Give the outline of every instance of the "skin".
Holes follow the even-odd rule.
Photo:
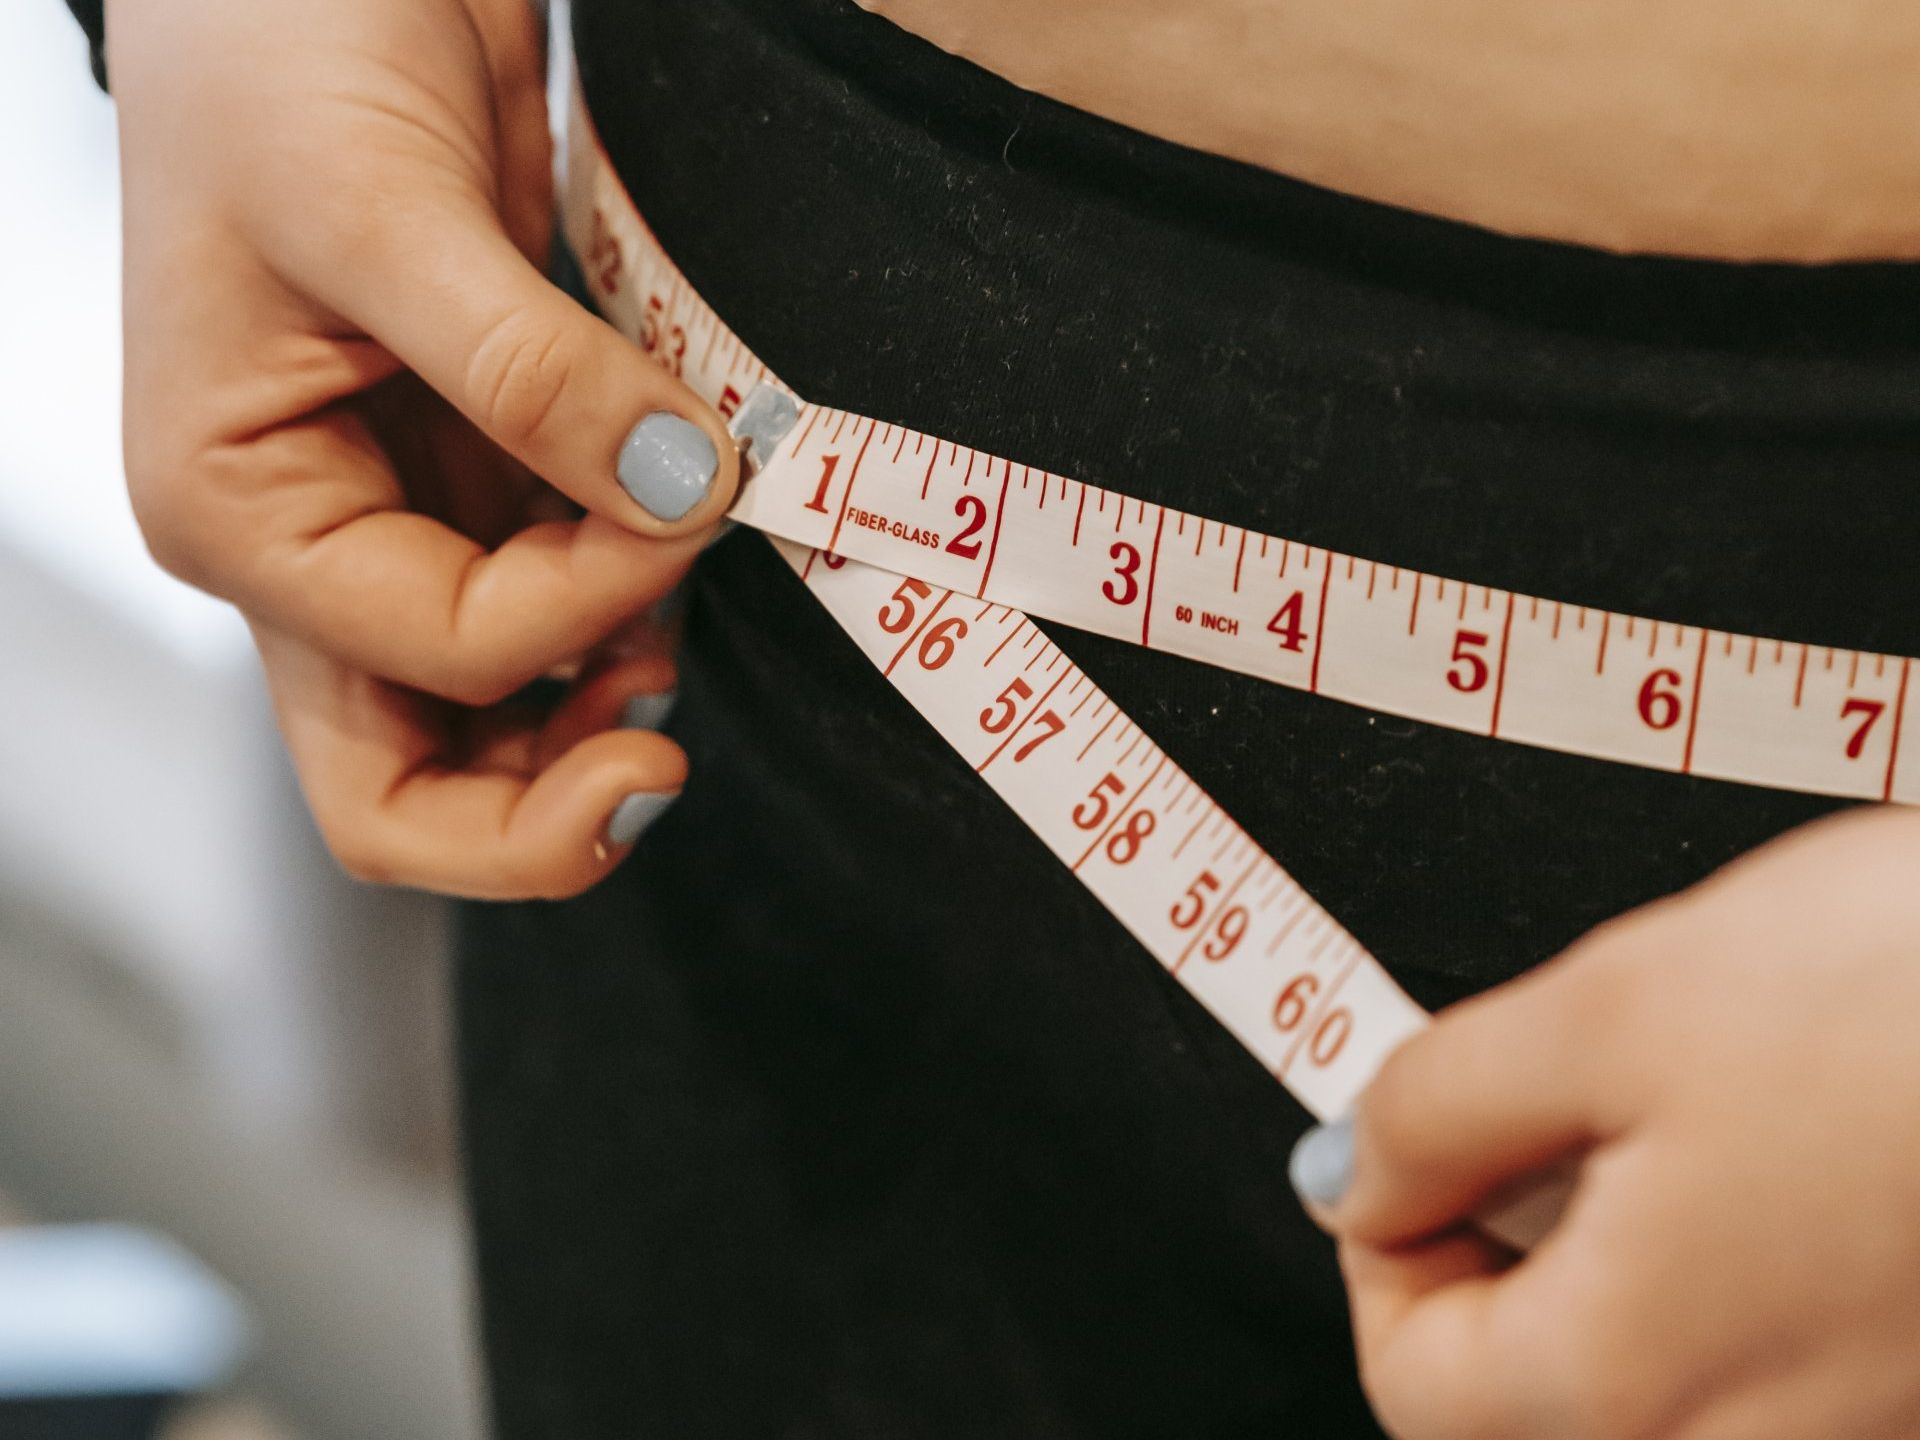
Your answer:
[[[664,407],[725,438],[716,415],[538,277],[551,206],[535,34],[521,0],[115,0],[108,17],[126,177],[127,469],[138,517],[161,564],[238,605],[253,625],[289,746],[324,834],[353,874],[472,896],[567,895],[594,884],[620,857],[603,826],[625,794],[676,789],[685,756],[661,736],[612,727],[624,699],[671,685],[671,660],[636,619],[680,576],[734,491],[730,447],[709,499],[678,525],[658,525],[614,483],[615,451],[635,419]],[[1920,1059],[1910,1035],[1920,1004],[1920,818],[1863,810],[1786,837],[1691,891],[1611,923],[1538,972],[1449,1012],[1392,1059],[1357,1110],[1355,1180],[1323,1222],[1340,1241],[1364,1381],[1399,1440],[1878,1440],[1920,1436]],[[886,12],[1018,79],[1108,114],[1348,189],[1491,225],[1595,243],[1706,254],[1911,254],[1917,126],[1872,59],[1910,60],[1920,14],[1872,4],[1766,4],[1745,27],[1727,6],[1269,6],[1229,0],[1176,8],[1110,0],[1093,26],[1084,6],[888,0]],[[1585,1161],[1562,1226],[1517,1264],[1465,1223],[1515,1177],[1569,1156]],[[526,681],[561,670],[575,680],[551,714],[506,703]]]
[[[614,727],[623,700],[672,685],[671,663],[634,623],[683,573],[733,496],[737,464],[719,416],[540,276],[551,210],[539,29],[523,0],[346,0],[267,6],[232,0],[132,0],[111,7],[108,57],[119,107],[124,176],[127,472],[134,508],[155,558],[174,574],[235,603],[252,625],[285,737],[319,827],[346,870],[363,878],[489,898],[572,895],[603,877],[623,852],[605,841],[606,820],[626,794],[677,790],[685,755],[662,736]],[[708,428],[723,463],[709,496],[678,524],[659,524],[616,484],[617,447],[641,415],[665,408]],[[554,714],[507,702],[527,682],[558,670],[577,678]]]
[[[1606,924],[1540,970],[1455,1008],[1391,1057],[1356,1110],[1354,1179],[1336,1209],[1317,1216],[1339,1240],[1364,1380],[1385,1426],[1403,1440],[1902,1440],[1920,1434],[1920,1145],[1920,1071],[1910,1021],[1920,1010],[1920,823],[1912,812],[1874,808],[1815,823],[1748,855],[1691,890]],[[1467,1221],[1521,1178],[1567,1158],[1584,1162],[1561,1224],[1519,1263]]]
[[[1278,4],[1271,0],[1050,0],[859,0],[867,8],[1025,87],[1137,128],[1353,194],[1513,233],[1616,249],[1734,259],[1821,260],[1920,257],[1920,9],[1905,0],[1351,0],[1336,4]]]

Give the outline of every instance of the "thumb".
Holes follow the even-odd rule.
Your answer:
[[[512,242],[488,198],[461,185],[408,186],[396,176],[394,194],[366,218],[350,245],[307,256],[298,280],[320,301],[382,344],[506,451],[590,511],[642,533],[664,536],[699,531],[724,515],[738,485],[738,453],[720,417],[689,388],[549,282]]]
[[[1600,1081],[1589,977],[1563,963],[1449,1009],[1390,1056],[1348,1117],[1308,1132],[1294,1150],[1293,1182],[1316,1219],[1343,1239],[1376,1248],[1392,1248],[1438,1235],[1508,1200],[1522,1185],[1613,1132],[1618,1118],[1606,1112],[1606,1091]]]

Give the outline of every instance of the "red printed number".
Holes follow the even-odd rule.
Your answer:
[[[1121,540],[1112,544],[1109,552],[1110,558],[1116,562],[1115,578],[1124,583],[1122,588],[1116,589],[1114,578],[1103,582],[1102,592],[1111,602],[1123,606],[1130,604],[1140,592],[1136,574],[1142,561],[1137,547]]]
[[[1341,1008],[1328,1011],[1315,1027],[1307,1046],[1308,1056],[1312,1063],[1323,1066],[1329,1065],[1337,1058],[1352,1031],[1353,1019],[1350,1011]],[[1273,1023],[1284,1034],[1298,1028],[1309,1015],[1311,1001],[1320,989],[1318,978],[1311,974],[1303,974],[1290,981],[1277,998],[1273,1011]]]
[[[921,640],[917,653],[918,662],[923,669],[931,671],[940,669],[952,659],[958,641],[965,638],[968,626],[963,618],[955,616],[947,618],[932,626]]]
[[[1204,914],[1207,895],[1218,889],[1219,881],[1211,871],[1203,871],[1189,886],[1181,900],[1175,905],[1170,913],[1171,923],[1178,929],[1190,929],[1197,925]]]
[[[1862,753],[1870,731],[1885,709],[1885,701],[1860,698],[1848,698],[1841,707],[1840,716],[1842,722],[1858,714],[1865,717],[1851,735],[1846,745],[1845,753],[1848,759],[1859,759]]]
[[[994,704],[981,712],[980,723],[983,730],[990,734],[998,734],[1005,731],[1012,725],[1017,713],[1018,702],[1030,698],[1034,692],[1024,679],[1016,678],[1001,693]]]
[[[1124,783],[1117,774],[1109,772],[1093,787],[1086,798],[1076,806],[1072,814],[1073,824],[1084,830],[1096,830],[1104,823],[1110,811],[1110,799],[1124,793]]]
[[[649,297],[641,319],[640,347],[647,353],[659,355],[665,368],[676,377],[683,374],[687,339],[684,329],[678,325],[672,326],[666,335],[667,345],[662,349],[662,326],[666,313],[664,301],[658,295]]]
[[[981,542],[970,538],[983,528],[986,520],[986,505],[980,497],[970,494],[961,496],[956,500],[954,511],[957,516],[968,521],[965,528],[952,538],[944,549],[948,552],[969,560],[977,558],[981,548]]]
[[[1111,836],[1106,845],[1106,850],[1109,860],[1116,865],[1126,865],[1136,857],[1144,840],[1154,832],[1157,822],[1154,812],[1142,808],[1128,816],[1125,824]]]
[[[597,208],[593,217],[592,237],[589,246],[588,267],[601,294],[610,294],[618,287],[623,268],[620,249],[607,227],[604,215]]]
[[[1064,731],[1066,722],[1054,711],[1049,709],[1034,717],[1034,725],[1039,732],[1015,750],[1013,758],[1016,763],[1024,760],[1043,743]]]
[[[1463,693],[1472,693],[1483,689],[1489,681],[1490,672],[1486,660],[1478,648],[1489,644],[1489,635],[1463,629],[1456,634],[1451,658],[1454,663],[1447,676],[1450,686]]]
[[[1678,693],[1681,677],[1677,671],[1663,667],[1649,675],[1639,690],[1637,703],[1639,715],[1645,724],[1656,731],[1671,729],[1680,719],[1683,707]]]
[[[804,508],[823,514],[827,513],[826,496],[840,457],[838,454],[822,456],[823,471],[814,496],[806,504]]]
[[[1280,636],[1280,648],[1296,653],[1301,651],[1306,637],[1301,619],[1304,602],[1304,592],[1296,590],[1279,609],[1267,625],[1267,630]]]
[[[915,597],[925,599],[931,595],[931,587],[919,580],[906,580],[896,590],[893,596],[879,612],[877,618],[882,629],[892,634],[902,634],[911,628],[916,614]]]
[[[1208,938],[1202,943],[1201,951],[1206,958],[1216,961],[1226,959],[1245,935],[1250,917],[1244,907],[1235,905],[1224,911],[1210,928]],[[1219,882],[1211,871],[1205,871],[1191,884],[1180,902],[1175,905],[1169,918],[1177,929],[1193,929],[1204,916],[1207,897],[1218,888]]]
[[[1212,927],[1210,936],[1202,943],[1201,952],[1208,960],[1221,961],[1228,957],[1246,933],[1249,922],[1248,910],[1236,904],[1224,911]]]

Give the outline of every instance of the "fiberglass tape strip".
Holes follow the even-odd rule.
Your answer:
[[[1911,658],[1745,635],[1583,607],[1394,567],[1177,511],[844,411],[802,405],[799,423],[737,501],[731,517],[770,534],[1064,624],[1401,717],[1574,754],[1767,787],[1878,801],[1920,803],[1920,705],[1908,706]],[[567,180],[567,225],[592,290],[610,320],[729,416],[768,372],[689,286],[635,210],[576,103]]]
[[[1761,639],[1572,606],[1377,564],[1152,505],[877,420],[796,402],[693,290],[636,211],[598,142],[561,44],[553,98],[563,227],[604,315],[742,429],[742,408],[783,411],[730,517],[762,531],[875,666],[1122,924],[1318,1118],[1344,1114],[1387,1055],[1427,1020],[1383,968],[1021,612],[1394,714],[1594,757],[1786,788],[1871,799],[1920,800],[1920,762],[1900,773],[1910,659]],[[1549,1188],[1488,1219],[1488,1229],[1522,1243],[1544,1230],[1558,1202]]]
[[[1425,1015],[1365,950],[1017,609],[779,535],[772,543],[871,661],[1132,934],[1319,1118],[1343,1114],[1391,1049],[1425,1022]],[[570,87],[562,193],[564,224],[605,315],[732,419],[749,393],[778,383],[691,290],[654,240],[604,159],[574,87]],[[746,484],[733,517],[760,528],[766,503],[751,498],[831,444],[857,479],[863,451],[910,444],[906,431],[802,406],[789,434]],[[980,552],[992,559],[994,539],[982,532]]]

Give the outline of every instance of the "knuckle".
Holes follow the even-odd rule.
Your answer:
[[[1413,1440],[1418,1434],[1418,1415],[1409,1417],[1405,1403],[1398,1391],[1367,1375],[1363,1370],[1361,1378],[1363,1392],[1379,1426],[1391,1440]]]
[[[322,820],[322,835],[337,864],[348,877],[358,882],[372,885],[387,886],[399,883],[400,878],[394,868],[390,856],[366,832],[364,827],[342,825],[330,827]]]
[[[573,367],[563,335],[532,310],[520,307],[503,315],[489,325],[470,358],[464,384],[475,422],[507,449],[522,451],[541,448],[569,385]]]
[[[1360,1383],[1378,1424],[1394,1440],[1409,1440],[1422,1433],[1425,1407],[1421,1399],[1419,1387],[1406,1384],[1397,1372],[1383,1364],[1380,1356],[1367,1347],[1362,1347],[1357,1357]]]
[[[1625,984],[1648,968],[1666,969],[1700,952],[1700,941],[1711,936],[1717,927],[1716,917],[1697,903],[1692,892],[1676,892],[1610,918],[1589,931],[1568,954],[1581,954],[1583,967],[1592,975]]]
[[[417,196],[376,168],[340,167],[334,147],[339,137],[332,137],[329,143],[297,144],[271,159],[275,174],[291,172],[324,175],[328,180],[303,207],[270,208],[255,221],[265,229],[268,249],[274,254],[290,256],[301,270],[324,263],[340,274],[392,274],[417,228],[412,222]],[[254,176],[255,185],[269,183],[264,175]]]
[[[1602,1037],[1636,1043],[1641,1034],[1651,999],[1669,999],[1677,986],[1685,982],[1700,947],[1680,942],[1645,908],[1604,922],[1561,956],[1535,973],[1539,983],[1555,985],[1561,1002],[1554,1010],[1568,1032],[1565,1038],[1577,1047],[1580,1037]]]
[[[350,879],[366,884],[386,886],[402,883],[390,845],[383,843],[377,815],[365,806],[336,791],[336,787],[311,774],[302,776],[311,814],[322,840],[337,865]]]
[[[349,879],[361,884],[388,888],[398,883],[397,878],[384,867],[370,858],[360,860],[353,852],[337,850],[333,852],[340,869]]]
[[[1589,1440],[1654,1440],[1661,1434],[1651,1423],[1648,1408],[1635,1392],[1634,1358],[1608,1350],[1602,1355],[1569,1360],[1569,1379],[1561,1408],[1571,1428],[1566,1432]]]
[[[445,657],[436,673],[425,678],[422,687],[444,699],[469,709],[487,709],[507,700],[536,677],[507,670],[486,655],[457,651]]]
[[[442,698],[471,709],[485,709],[505,701],[546,672],[549,666],[547,651],[522,638],[500,637],[496,629],[490,631],[468,602],[472,589],[463,583],[454,596],[445,642],[428,663],[432,669],[417,684]]]
[[[1361,1359],[1361,1385],[1380,1427],[1394,1440],[1485,1440],[1508,1432],[1493,1423],[1490,1414],[1480,1412],[1495,1409],[1491,1391],[1481,1391],[1470,1398],[1456,1393],[1458,1387],[1448,1379],[1437,1385],[1435,1375],[1417,1373],[1404,1366],[1382,1366],[1377,1358]]]
[[[149,556],[162,571],[190,587],[204,591],[212,591],[212,577],[199,548],[190,543],[173,527],[142,522],[140,528],[145,547]]]
[[[1561,971],[1577,971],[1582,981],[1592,985],[1604,985],[1616,982],[1623,971],[1632,968],[1644,948],[1640,933],[1645,921],[1645,911],[1629,911],[1608,918],[1586,932],[1554,962]]]
[[[193,478],[185,468],[162,465],[128,452],[126,470],[130,506],[149,555],[163,571],[186,584],[206,591],[213,588],[207,529],[201,509],[192,502]]]
[[[1649,1381],[1646,1362],[1647,1329],[1632,1287],[1596,1273],[1584,1288],[1582,1300],[1574,1305],[1559,1351],[1561,1368],[1558,1407],[1573,1433],[1591,1440],[1654,1440],[1667,1432],[1668,1408]]]

